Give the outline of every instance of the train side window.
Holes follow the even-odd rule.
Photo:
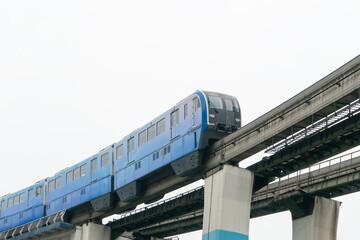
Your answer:
[[[93,172],[97,170],[97,158],[93,158],[95,159],[91,160],[91,172]]]
[[[82,177],[86,175],[87,169],[87,164],[83,164],[82,166],[81,164],[80,171],[80,176]]]
[[[116,148],[117,159],[124,157],[123,156],[123,144],[119,146]]]
[[[33,188],[32,188],[28,190],[28,200],[32,200],[34,196],[33,192]]]
[[[42,193],[42,187],[44,186],[38,186],[36,189],[36,197],[40,196]]]
[[[184,106],[184,120],[187,119],[188,115],[188,106],[186,103]]]
[[[153,137],[154,139],[156,134],[155,129],[156,131],[155,127],[155,124],[151,126],[147,129],[147,141],[149,141],[153,139]]]
[[[128,153],[132,152],[134,149],[134,137],[131,137],[128,141]]]
[[[16,195],[14,198],[14,206],[19,204],[19,195]]]
[[[8,208],[12,207],[13,205],[14,199],[13,198],[9,198],[8,201]]]
[[[21,193],[20,196],[20,203],[23,203],[25,200],[25,193]]]
[[[179,124],[179,109],[175,110],[175,111],[171,113],[170,124],[171,128],[172,128],[178,124]]]
[[[74,169],[74,175],[73,173],[74,180],[78,179],[80,176],[80,168],[79,167]]]
[[[55,189],[57,189],[61,187],[61,177],[59,177],[55,179]]]
[[[138,139],[138,146],[140,146],[146,143],[146,130],[142,131],[140,134],[139,132]]]
[[[233,99],[234,107],[234,111],[236,112],[240,112],[240,107],[237,100],[235,99]]]
[[[165,132],[165,118],[161,119],[160,121],[158,121],[156,125],[157,125],[157,133],[156,135],[158,136],[163,133]]]
[[[55,189],[55,181],[53,180],[49,182],[48,187],[48,192],[53,192]]]
[[[2,200],[0,206],[0,210],[6,209],[5,208],[5,200]]]
[[[66,182],[67,184],[73,181],[73,171],[71,171],[67,173],[66,176]]]
[[[103,167],[107,165],[108,163],[108,153],[107,153],[101,156],[101,167]]]

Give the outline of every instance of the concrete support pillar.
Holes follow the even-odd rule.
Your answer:
[[[70,234],[70,240],[82,240],[82,228],[78,226],[76,227],[76,231]]]
[[[314,200],[314,206],[312,214],[310,215],[295,219],[293,214],[293,223],[292,221],[293,229],[293,240],[337,240],[337,227],[340,205],[341,203],[337,201],[316,196]]]
[[[111,231],[110,227],[98,224],[92,223],[87,223],[89,224],[84,224],[82,227],[83,232],[82,235],[82,240],[110,240],[111,235]]]
[[[226,239],[237,240],[248,240],[251,200],[254,175],[251,171],[230,165],[224,165],[223,169],[210,176],[205,179],[205,195],[202,240],[222,240]]]

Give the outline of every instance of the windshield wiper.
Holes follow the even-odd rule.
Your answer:
[[[218,112],[213,102],[209,100],[208,102],[211,107],[212,105],[212,107],[215,111],[217,114]]]

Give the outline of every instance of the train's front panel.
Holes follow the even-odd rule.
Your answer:
[[[231,96],[218,93],[209,92],[205,92],[207,99],[209,115],[208,116],[208,125],[213,126],[213,130],[220,132],[232,133],[241,127],[241,117],[240,108],[237,99]]]

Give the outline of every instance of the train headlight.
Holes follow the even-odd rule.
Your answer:
[[[209,117],[214,118],[215,118],[215,115],[213,114],[209,114]]]
[[[241,121],[240,118],[235,118],[236,123],[237,122],[240,122]]]

